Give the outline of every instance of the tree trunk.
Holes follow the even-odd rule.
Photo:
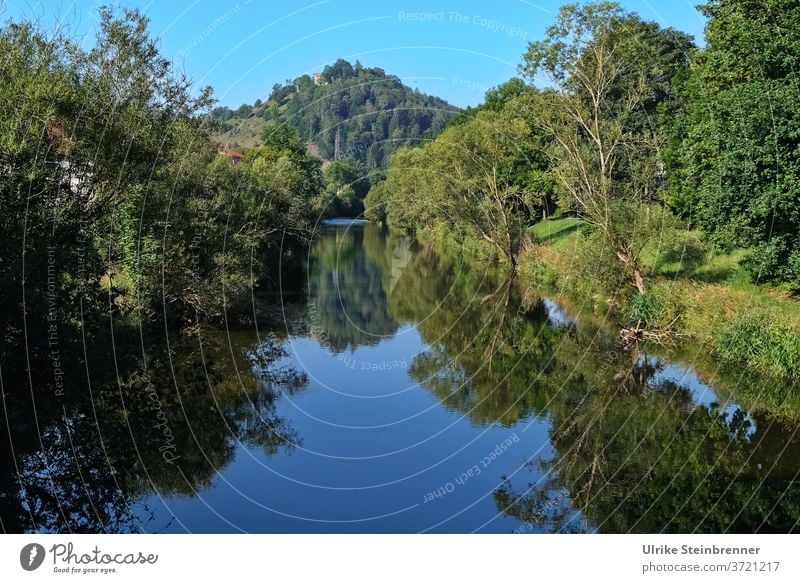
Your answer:
[[[507,255],[511,265],[511,269],[512,273],[516,273],[517,264],[515,252],[511,234],[507,229],[506,231]]]
[[[516,273],[517,271],[517,261],[516,254],[513,251],[509,253],[510,270],[512,278]]]
[[[615,254],[624,265],[632,269],[634,280],[634,284],[640,294],[646,293],[646,287],[642,273],[635,258],[627,251],[616,250]]]
[[[634,277],[635,285],[640,294],[646,293],[646,289],[643,277],[638,267],[634,267]]]

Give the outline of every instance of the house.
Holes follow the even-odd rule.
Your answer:
[[[244,158],[243,154],[235,150],[225,147],[220,148],[220,154],[226,156],[229,162],[233,166],[237,166],[242,162]]]

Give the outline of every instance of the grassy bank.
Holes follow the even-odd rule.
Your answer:
[[[587,228],[578,218],[557,217],[532,226],[529,231],[537,243],[526,247],[519,261],[522,280],[548,288],[558,295],[570,297],[597,313],[609,311],[620,326],[629,326],[641,320],[650,329],[668,330],[696,342],[727,365],[741,365],[786,383],[797,381],[800,376],[800,302],[792,298],[787,288],[757,284],[739,264],[747,252],[739,249],[727,254],[699,252],[699,234],[686,233],[686,252],[681,257],[663,256],[656,248],[647,250],[644,259],[651,276],[647,293],[639,294],[625,288],[610,291],[604,284],[600,267],[595,271],[587,261]]]

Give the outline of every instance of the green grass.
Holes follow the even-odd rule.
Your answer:
[[[742,260],[747,256],[747,251],[743,249],[736,249],[729,253],[718,253],[710,252],[706,254],[702,263],[694,269],[690,275],[692,279],[708,283],[723,283],[737,289],[748,288],[753,286],[750,275],[741,265]]]
[[[642,263],[650,269],[648,292],[643,297],[633,293],[616,295],[612,307],[621,326],[640,319],[656,329],[669,329],[707,344],[718,359],[781,379],[797,379],[800,365],[800,302],[789,293],[789,286],[756,283],[742,264],[748,253],[746,249],[737,249],[727,253],[709,251],[702,243],[700,232],[691,231],[681,234],[677,252],[665,253],[656,244],[642,252]],[[603,284],[574,270],[574,255],[581,252],[581,235],[586,229],[578,219],[557,216],[527,229],[542,245],[521,261],[521,275],[535,281],[556,286],[574,296],[601,298],[594,304],[605,310]]]
[[[753,290],[759,287],[752,282],[749,272],[741,264],[748,254],[746,249],[738,249],[725,253],[703,249],[699,232],[688,232],[684,236],[686,243],[674,254],[664,253],[659,254],[653,249],[646,249],[643,255],[643,261],[656,277],[671,279],[688,279],[701,283],[725,285],[734,289]]]
[[[581,220],[571,217],[557,216],[548,220],[539,222],[528,228],[528,232],[532,234],[543,244],[549,246],[558,251],[562,251],[574,247],[585,225]]]
[[[258,146],[261,142],[261,133],[266,125],[273,122],[266,122],[261,115],[255,113],[249,117],[244,119],[233,119],[226,123],[227,131],[213,136],[215,140],[229,147],[240,150],[247,150]]]
[[[658,253],[656,247],[643,251],[642,260],[652,271],[656,278],[671,279],[684,279],[703,284],[717,284],[736,290],[775,297],[780,296],[788,296],[788,287],[757,283],[753,281],[750,274],[741,264],[749,252],[745,249],[735,249],[727,253],[710,250],[703,251],[700,256],[693,259],[690,255],[702,246],[701,240],[702,234],[698,231],[689,231],[684,234],[685,243],[677,256],[673,257]],[[558,215],[550,219],[539,222],[529,227],[526,231],[536,237],[541,244],[559,252],[574,249],[586,227],[580,219]],[[792,308],[791,313],[800,306],[800,302],[788,300],[783,303]]]

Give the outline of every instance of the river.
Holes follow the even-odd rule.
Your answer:
[[[0,489],[3,530],[145,532],[518,532],[789,532],[800,518],[798,423],[739,403],[731,383],[714,384],[691,363],[643,351],[623,352],[610,333],[572,313],[555,299],[428,248],[407,237],[388,234],[373,224],[336,220],[324,226],[308,252],[306,293],[286,295],[259,311],[255,325],[168,335],[93,384],[73,382],[92,398],[40,414],[38,431],[9,423],[21,446],[4,456],[10,465]],[[13,410],[24,416],[24,403]]]

